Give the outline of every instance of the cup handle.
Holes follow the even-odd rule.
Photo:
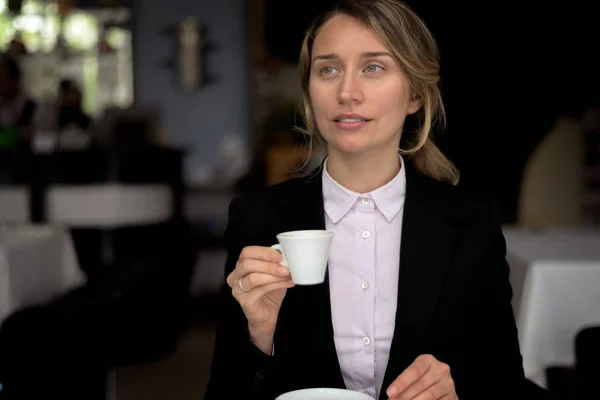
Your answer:
[[[280,244],[275,244],[270,247],[278,251],[282,254],[283,258],[281,262],[279,263],[287,267],[289,267],[289,265],[286,258],[282,248]]]

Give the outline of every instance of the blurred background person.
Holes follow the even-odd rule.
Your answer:
[[[57,129],[59,137],[59,146],[63,149],[81,149],[90,146],[92,142],[94,132],[91,118],[84,112],[82,104],[82,94],[80,89],[74,81],[68,79],[64,79],[60,81],[59,90],[59,101],[58,106]]]
[[[64,79],[60,81],[59,90],[59,106],[58,127],[59,131],[64,129],[70,125],[75,125],[80,129],[86,131],[90,131],[92,127],[92,120],[84,111],[82,105],[82,95],[81,90],[77,84],[73,81],[68,79]]]
[[[5,54],[0,57],[0,148],[9,149],[14,149],[18,147],[28,147],[33,133],[35,115],[37,107],[36,102],[31,99],[23,92],[22,85],[22,72],[17,60]]]

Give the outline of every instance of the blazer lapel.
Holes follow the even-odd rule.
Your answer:
[[[395,328],[390,351],[390,355],[381,391],[380,399],[387,399],[385,392],[388,386],[399,376],[402,371],[412,363],[419,354],[420,340],[433,311],[443,284],[458,232],[458,228],[452,222],[461,218],[461,211],[452,205],[452,193],[443,185],[421,175],[411,164],[407,162],[407,187],[404,210],[400,256],[400,270],[398,286],[398,300],[395,323]]]
[[[311,381],[307,383],[307,387],[333,387],[344,388],[344,383],[335,346],[330,297],[329,275],[327,270],[324,283],[319,285],[303,286],[297,286],[287,292],[280,314],[281,325],[289,335],[291,329],[295,329],[299,332],[308,330],[310,334],[314,333],[314,340],[308,337],[300,338],[297,342],[307,343],[306,349],[303,345],[304,356],[309,355],[315,357],[309,374]],[[308,178],[297,181],[294,190],[280,197],[279,204],[283,209],[281,220],[277,223],[276,232],[281,232],[295,230],[303,230],[326,229],[322,189],[322,175],[320,169],[310,174]],[[298,321],[306,326],[297,326]],[[277,342],[277,330],[275,339]]]

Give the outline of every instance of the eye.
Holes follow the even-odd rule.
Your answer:
[[[375,64],[369,64],[365,69],[366,72],[371,73],[375,73],[380,71],[384,69],[380,66]]]
[[[336,73],[337,71],[337,69],[333,67],[329,66],[325,66],[320,69],[321,74],[326,75],[332,75]]]

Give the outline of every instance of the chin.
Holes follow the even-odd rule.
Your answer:
[[[373,150],[373,146],[371,144],[367,143],[363,140],[350,140],[344,139],[342,140],[337,140],[333,143],[331,147],[332,147],[337,151],[341,153],[353,154],[362,153]]]

